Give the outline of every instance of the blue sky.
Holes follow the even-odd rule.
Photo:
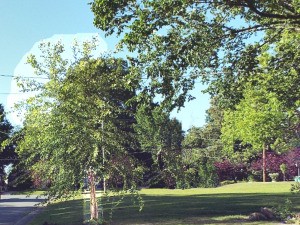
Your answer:
[[[89,37],[89,33],[95,34],[96,33],[106,42],[108,51],[113,51],[117,41],[116,37],[105,38],[104,33],[97,29],[93,25],[93,15],[90,10],[88,3],[90,1],[80,0],[53,0],[49,1],[33,0],[0,0],[0,28],[1,32],[0,39],[0,103],[5,105],[7,111],[9,111],[7,100],[8,95],[3,93],[9,93],[17,91],[11,89],[12,78],[1,76],[2,75],[12,75],[16,72],[20,73],[20,64],[24,62],[24,57],[28,52],[32,51],[34,44],[44,39],[48,40],[59,35],[85,34]],[[205,111],[209,106],[209,100],[208,95],[204,95],[200,92],[202,87],[198,83],[193,93],[197,99],[187,104],[185,108],[181,110],[179,114],[173,113],[172,115],[177,117],[183,124],[183,129],[186,130],[192,126],[202,126],[205,121]]]

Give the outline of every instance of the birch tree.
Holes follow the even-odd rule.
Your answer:
[[[135,95],[135,86],[127,86],[126,76],[128,72],[128,65],[124,60],[102,56],[98,58],[91,58],[91,52],[95,46],[93,42],[84,44],[82,50],[78,50],[77,59],[71,63],[63,58],[64,47],[59,43],[53,45],[44,43],[41,47],[43,61],[32,54],[27,61],[32,65],[37,75],[47,78],[47,82],[37,82],[21,83],[26,90],[37,90],[38,94],[30,98],[20,106],[25,107],[26,111],[24,126],[22,133],[23,137],[18,143],[17,152],[25,162],[30,171],[49,187],[47,194],[52,199],[70,197],[84,186],[83,179],[88,177],[91,192],[90,199],[91,206],[90,211],[92,220],[104,219],[99,217],[95,188],[96,183],[110,175],[109,171],[123,167],[122,160],[110,162],[116,158],[130,158],[134,161],[133,157],[128,153],[128,149],[132,144],[132,134],[126,129],[132,125],[133,106],[128,105],[127,101]],[[135,190],[135,168],[137,163],[132,163],[125,171],[121,169],[122,173],[118,174],[122,181],[122,190]]]

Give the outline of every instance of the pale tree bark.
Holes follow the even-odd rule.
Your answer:
[[[266,182],[266,149],[269,147],[265,144],[264,143],[263,150],[262,158],[263,160],[263,182]]]
[[[96,195],[95,180],[95,172],[90,169],[88,173],[89,177],[90,189],[90,208],[91,220],[98,220],[99,215],[98,211],[98,207]]]
[[[102,160],[103,168],[105,165],[105,152],[104,145],[102,145],[102,158],[103,162]],[[106,187],[107,183],[106,185],[106,179],[104,175],[103,177],[103,192],[106,193]],[[102,121],[102,142],[104,142],[104,136],[103,138],[104,128],[104,121]]]

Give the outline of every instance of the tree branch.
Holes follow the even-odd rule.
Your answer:
[[[300,15],[286,14],[286,15],[274,13],[261,11],[259,9],[255,7],[254,2],[255,1],[250,0],[246,0],[247,4],[246,8],[247,7],[252,11],[258,15],[262,17],[272,18],[279,19],[292,20],[296,20],[300,19]]]

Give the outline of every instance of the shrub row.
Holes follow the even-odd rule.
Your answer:
[[[220,182],[227,180],[241,181],[244,180],[251,180],[262,181],[262,155],[260,154],[252,160],[248,162],[242,162],[236,163],[232,161],[228,160],[224,160],[219,162],[215,162],[216,172],[219,178]],[[276,153],[272,151],[266,152],[266,168],[267,174],[278,173],[279,175],[278,180],[291,180],[298,175],[298,167],[300,167],[300,148],[296,148],[285,153],[281,154]],[[271,180],[270,176],[268,176],[268,180]]]

